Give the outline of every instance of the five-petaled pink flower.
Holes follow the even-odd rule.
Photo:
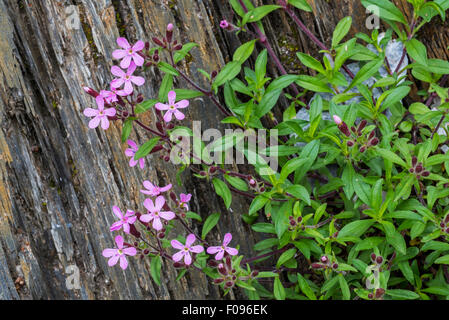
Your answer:
[[[162,111],[168,110],[167,111],[163,117],[165,122],[170,122],[172,119],[173,114],[177,120],[183,120],[186,116],[177,109],[182,109],[188,107],[190,101],[186,100],[182,100],[176,103],[176,92],[171,90],[168,94],[168,104],[156,103],[155,108]]]
[[[125,215],[123,215],[119,207],[117,206],[113,206],[113,209],[112,207],[114,213],[120,220],[116,222],[110,227],[110,231],[113,231],[121,229],[123,227],[124,232],[129,234],[130,230],[130,225],[135,223],[137,217],[136,217],[134,212],[130,210],[127,210]]]
[[[129,162],[129,166],[132,167],[136,166],[137,164],[138,162],[139,164],[141,169],[143,169],[145,164],[145,162],[144,158],[140,158],[139,160],[135,160],[134,157],[135,153],[138,151],[138,147],[136,143],[135,142],[131,140],[127,140],[127,144],[131,147],[125,150],[125,154],[127,157],[131,157]]]
[[[153,221],[152,225],[154,229],[158,231],[162,229],[163,227],[161,219],[167,220],[167,221],[171,220],[175,218],[175,213],[168,211],[161,211],[165,204],[165,198],[162,196],[158,196],[153,204],[153,202],[151,199],[147,199],[144,201],[144,205],[148,211],[148,214],[143,215],[139,216],[141,221],[147,223]]]
[[[218,246],[210,247],[207,248],[207,253],[209,254],[213,254],[217,253],[215,257],[215,260],[219,260],[223,259],[224,253],[227,252],[228,254],[233,256],[238,254],[238,250],[234,248],[228,247],[228,244],[232,241],[232,237],[231,233],[226,233],[228,234],[225,234],[222,246]]]
[[[138,52],[144,49],[145,45],[144,41],[137,41],[132,47],[129,43],[127,39],[121,37],[117,39],[117,44],[124,50],[118,49],[113,52],[113,58],[118,59],[123,59],[120,64],[122,69],[127,69],[130,65],[132,61],[138,66],[142,66],[144,63],[144,59]]]
[[[229,22],[228,24],[227,20],[222,20],[220,23],[220,27],[224,29],[228,28],[229,26]]]
[[[189,207],[187,203],[191,200],[192,195],[191,194],[187,194],[181,193],[180,196],[179,207],[185,209],[185,210],[189,210]]]
[[[83,113],[85,116],[94,118],[90,120],[89,124],[89,128],[93,129],[97,128],[101,121],[101,125],[102,129],[107,130],[109,127],[109,121],[108,116],[112,117],[116,115],[116,110],[117,109],[113,108],[104,109],[104,105],[105,103],[103,99],[103,98],[100,99],[96,99],[97,105],[98,105],[98,109],[86,108]]]
[[[195,242],[196,238],[194,234],[189,234],[186,239],[186,241],[185,245],[184,245],[177,240],[176,239],[171,241],[171,244],[173,248],[180,250],[180,251],[173,255],[172,258],[175,262],[177,262],[184,258],[184,261],[186,265],[190,265],[192,263],[192,259],[191,252],[196,253],[200,253],[204,251],[204,248],[200,245],[193,246],[191,245]]]
[[[133,76],[133,74],[136,69],[136,65],[133,61],[126,73],[117,66],[113,66],[111,69],[112,74],[118,77],[111,82],[111,85],[115,88],[120,88],[124,83],[124,92],[128,95],[133,92],[133,83],[138,86],[142,86],[145,82],[145,78],[138,76]]]
[[[143,185],[145,189],[144,190],[140,190],[141,193],[152,196],[157,196],[164,192],[165,192],[171,189],[172,185],[173,184],[170,184],[164,187],[159,187],[155,185],[154,185],[149,181],[145,181],[144,180]]]
[[[120,259],[120,267],[124,270],[127,268],[128,264],[126,257],[126,255],[131,256],[137,255],[137,251],[135,247],[130,247],[124,248],[124,238],[119,235],[115,237],[115,241],[117,246],[117,248],[110,248],[103,250],[103,256],[107,258],[110,258],[108,262],[109,267],[110,266],[114,266]]]

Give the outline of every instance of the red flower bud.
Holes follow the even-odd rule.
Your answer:
[[[178,45],[174,46],[173,50],[178,51],[182,49],[183,47],[183,45],[181,44],[176,44]]]
[[[348,140],[350,141],[347,141],[347,146],[350,147],[354,146],[354,142],[352,140]]]
[[[373,253],[370,255],[372,262],[375,262],[377,257],[375,253]]]
[[[219,279],[215,279],[213,280],[214,284],[219,284],[223,282],[225,280],[221,278],[217,278]]]
[[[369,141],[369,145],[371,146],[375,146],[379,143],[379,139],[377,137],[373,138],[373,139]]]
[[[84,89],[86,93],[87,93],[93,97],[96,98],[99,94],[99,93],[91,88],[87,87],[82,88]]]
[[[417,163],[417,158],[418,157],[414,156],[412,158],[412,166],[415,167]]]
[[[419,163],[416,167],[416,173],[421,173],[423,171],[423,167],[421,163]]]
[[[155,37],[153,37],[152,40],[153,42],[157,44],[157,45],[165,48],[165,46],[163,42],[159,39]]]
[[[382,264],[383,262],[383,258],[380,256],[379,255],[376,259],[376,263],[378,264]]]
[[[324,265],[319,263],[312,263],[311,266],[313,269],[323,269],[324,267]]]
[[[424,171],[422,174],[423,177],[428,177],[430,174],[430,172],[428,171]]]
[[[374,130],[372,131],[371,131],[368,137],[368,140],[371,140],[375,135],[375,130]]]
[[[366,146],[362,146],[359,150],[360,153],[364,153],[366,150]]]
[[[384,295],[385,291],[384,289],[380,288],[378,290],[377,288],[375,292],[375,296],[376,298],[380,298]]]
[[[366,127],[367,123],[367,122],[366,120],[362,120],[359,125],[358,128],[358,132],[360,132]]]

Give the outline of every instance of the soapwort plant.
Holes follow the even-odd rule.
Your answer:
[[[248,212],[227,212],[222,214],[238,214],[255,232],[263,234],[263,240],[254,245],[254,256],[244,257],[228,232],[218,244],[209,235],[220,219],[220,213],[213,213],[205,219],[192,211],[191,194],[176,194],[170,185],[157,187],[156,181],[144,181],[141,190],[144,200],[141,207],[125,210],[113,206],[112,211],[118,219],[110,228],[112,232],[124,231],[126,239],[119,235],[115,236],[116,248],[103,250],[111,266],[118,262],[126,270],[130,256],[150,259],[150,273],[156,283],[161,284],[162,259],[178,269],[178,280],[187,272],[203,272],[226,293],[238,287],[251,299],[354,299],[377,300],[406,299],[449,299],[449,156],[448,123],[449,99],[447,81],[449,62],[429,56],[425,44],[419,40],[419,32],[426,23],[445,21],[449,0],[407,0],[414,9],[410,20],[389,0],[361,0],[362,5],[378,13],[383,22],[383,33],[375,28],[370,34],[358,33],[351,38],[352,17],[345,17],[336,26],[329,44],[321,42],[298,16],[299,10],[311,13],[312,9],[306,0],[279,0],[274,4],[255,7],[250,0],[228,0],[236,15],[231,19],[223,19],[217,27],[238,37],[245,32],[251,39],[235,49],[232,59],[219,70],[198,70],[211,86],[205,89],[193,80],[184,69],[190,63],[186,59],[198,44],[180,42],[174,36],[174,25],[168,24],[163,38],[152,37],[150,41],[131,44],[124,38],[117,39],[118,49],[112,54],[118,64],[110,69],[114,79],[107,90],[84,89],[96,100],[97,109],[87,108],[83,113],[90,118],[89,127],[107,129],[111,122],[122,127],[122,142],[129,144],[124,156],[130,157],[129,165],[143,169],[147,155],[160,154],[160,159],[178,164],[180,172],[189,168],[198,179],[211,186],[223,200],[226,210],[231,207],[233,194],[252,199]],[[320,51],[314,56],[301,52],[296,53],[298,65],[308,68],[307,73],[289,74],[282,64],[264,30],[262,19],[273,14],[284,14]],[[224,116],[222,122],[241,131],[223,136],[207,146],[186,127],[181,126],[192,99],[203,96],[210,102],[204,112],[219,112]],[[163,75],[158,97],[143,97],[137,90],[146,83],[140,73],[149,68],[157,68]],[[251,167],[250,174],[233,171],[218,160],[234,149],[244,155]],[[261,128],[269,131],[266,139],[252,134],[258,142],[266,142],[276,131],[278,144],[255,150],[242,140]],[[128,138],[135,126],[148,132],[149,140],[139,146]],[[144,124],[141,115],[152,111],[156,117],[154,123]],[[179,148],[183,139],[193,139],[197,148]],[[279,166],[273,170],[265,160],[270,156],[279,159]],[[173,88],[175,78],[182,79],[188,88]],[[278,74],[267,74],[268,62],[276,66]],[[201,234],[195,233],[193,225],[202,223]],[[411,95],[412,85],[418,88],[418,95]]]

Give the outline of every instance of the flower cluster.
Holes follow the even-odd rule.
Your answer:
[[[341,120],[341,118],[334,114],[333,118],[339,129],[346,137],[351,138],[346,142],[348,147],[353,147],[357,144],[360,144],[359,151],[360,153],[364,153],[368,148],[378,145],[379,139],[376,137],[375,130],[373,130],[367,135],[363,136],[363,130],[367,125],[367,120],[362,120],[357,127],[354,126],[353,125],[349,131],[348,125],[345,122]]]
[[[423,167],[423,163],[422,162],[418,162],[418,160],[416,156],[412,156],[412,165],[410,169],[409,168],[409,172],[415,174],[415,175],[419,180],[421,177],[428,177],[430,174],[430,172]]]

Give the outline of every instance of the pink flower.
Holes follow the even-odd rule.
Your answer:
[[[336,115],[334,115],[333,118],[335,123],[338,125],[342,124],[342,121],[340,117]]]
[[[190,265],[192,262],[192,257],[190,253],[191,252],[196,253],[200,253],[204,251],[204,248],[200,245],[193,246],[191,245],[195,242],[196,238],[194,234],[189,234],[186,239],[186,244],[184,245],[177,240],[172,240],[171,243],[172,247],[176,249],[181,250],[180,251],[173,255],[172,258],[175,262],[177,262],[184,258],[184,261],[186,265]]]
[[[111,91],[116,97],[119,96],[125,96],[130,95],[124,90],[119,90],[118,88],[114,88],[111,82],[110,89],[111,87]]]
[[[104,100],[102,99],[96,99],[97,104],[98,106],[98,110],[90,108],[85,109],[83,113],[85,116],[94,118],[90,120],[89,124],[89,128],[93,129],[97,128],[101,121],[101,125],[102,129],[107,130],[109,127],[109,123],[108,116],[112,117],[116,115],[116,109],[114,108],[109,108],[105,110],[104,107]]]
[[[180,198],[179,207],[183,208],[187,210],[189,210],[188,204],[187,204],[191,199],[192,195],[190,194],[185,194],[181,193],[180,196]]]
[[[171,220],[175,218],[175,213],[168,211],[161,211],[165,204],[165,198],[162,196],[158,196],[155,201],[155,203],[150,199],[146,199],[144,202],[144,206],[148,209],[148,214],[142,215],[140,218],[141,221],[147,223],[153,220],[153,228],[158,231],[162,229],[163,227],[161,220],[162,219],[167,221]]]
[[[114,266],[118,261],[120,258],[120,267],[124,270],[127,268],[128,264],[126,257],[126,255],[130,256],[134,256],[137,254],[137,250],[133,247],[130,247],[124,248],[124,242],[123,238],[119,235],[115,237],[115,241],[117,245],[117,248],[112,249],[112,248],[105,249],[102,254],[104,257],[109,258],[108,265],[110,266]]]
[[[229,26],[229,22],[228,24],[227,20],[222,20],[220,23],[220,27],[224,29],[228,28]]]
[[[208,247],[207,249],[207,253],[209,254],[213,254],[217,253],[215,257],[215,260],[222,260],[225,252],[233,256],[238,254],[238,250],[227,246],[231,241],[232,237],[231,233],[227,233],[226,235],[225,233],[224,240],[222,246]]]
[[[186,116],[177,109],[182,109],[188,107],[190,101],[186,100],[182,100],[177,103],[176,102],[176,95],[175,91],[170,91],[168,94],[168,104],[156,103],[155,108],[159,110],[168,110],[163,117],[165,122],[170,122],[172,119],[173,114],[177,120],[183,120]]]
[[[125,154],[127,157],[131,157],[129,164],[130,167],[133,167],[137,165],[138,162],[139,164],[141,169],[143,169],[145,164],[145,162],[144,158],[140,158],[139,160],[135,160],[134,157],[135,153],[138,151],[138,147],[136,143],[135,142],[131,140],[127,140],[127,144],[131,147],[125,150]]]
[[[117,43],[123,50],[119,49],[115,50],[112,55],[114,59],[122,59],[120,65],[123,70],[129,67],[132,61],[138,66],[142,66],[144,63],[144,59],[138,52],[144,49],[145,45],[144,41],[137,41],[132,48],[127,39],[123,38],[118,38]]]
[[[96,98],[97,104],[99,104],[99,101],[102,100],[106,101],[106,103],[111,104],[112,102],[116,102],[118,101],[117,96],[118,95],[114,92],[113,91],[101,90],[99,94]]]
[[[143,184],[146,190],[140,190],[141,193],[146,194],[152,196],[157,196],[164,192],[165,192],[171,189],[172,185],[173,184],[170,184],[164,187],[159,187],[155,185],[154,185],[149,181],[144,181]]]
[[[114,213],[120,220],[116,222],[110,227],[110,231],[113,231],[121,229],[123,227],[124,232],[129,234],[130,230],[130,225],[135,223],[137,217],[136,217],[134,212],[128,209],[125,215],[123,215],[119,207],[117,206],[112,207]]]
[[[111,82],[111,85],[115,88],[120,88],[124,83],[124,92],[128,95],[133,92],[133,83],[138,86],[142,86],[145,82],[145,78],[138,76],[133,76],[133,74],[136,69],[136,64],[132,62],[127,72],[126,73],[121,69],[117,66],[113,66],[111,69],[112,74],[118,77]]]

